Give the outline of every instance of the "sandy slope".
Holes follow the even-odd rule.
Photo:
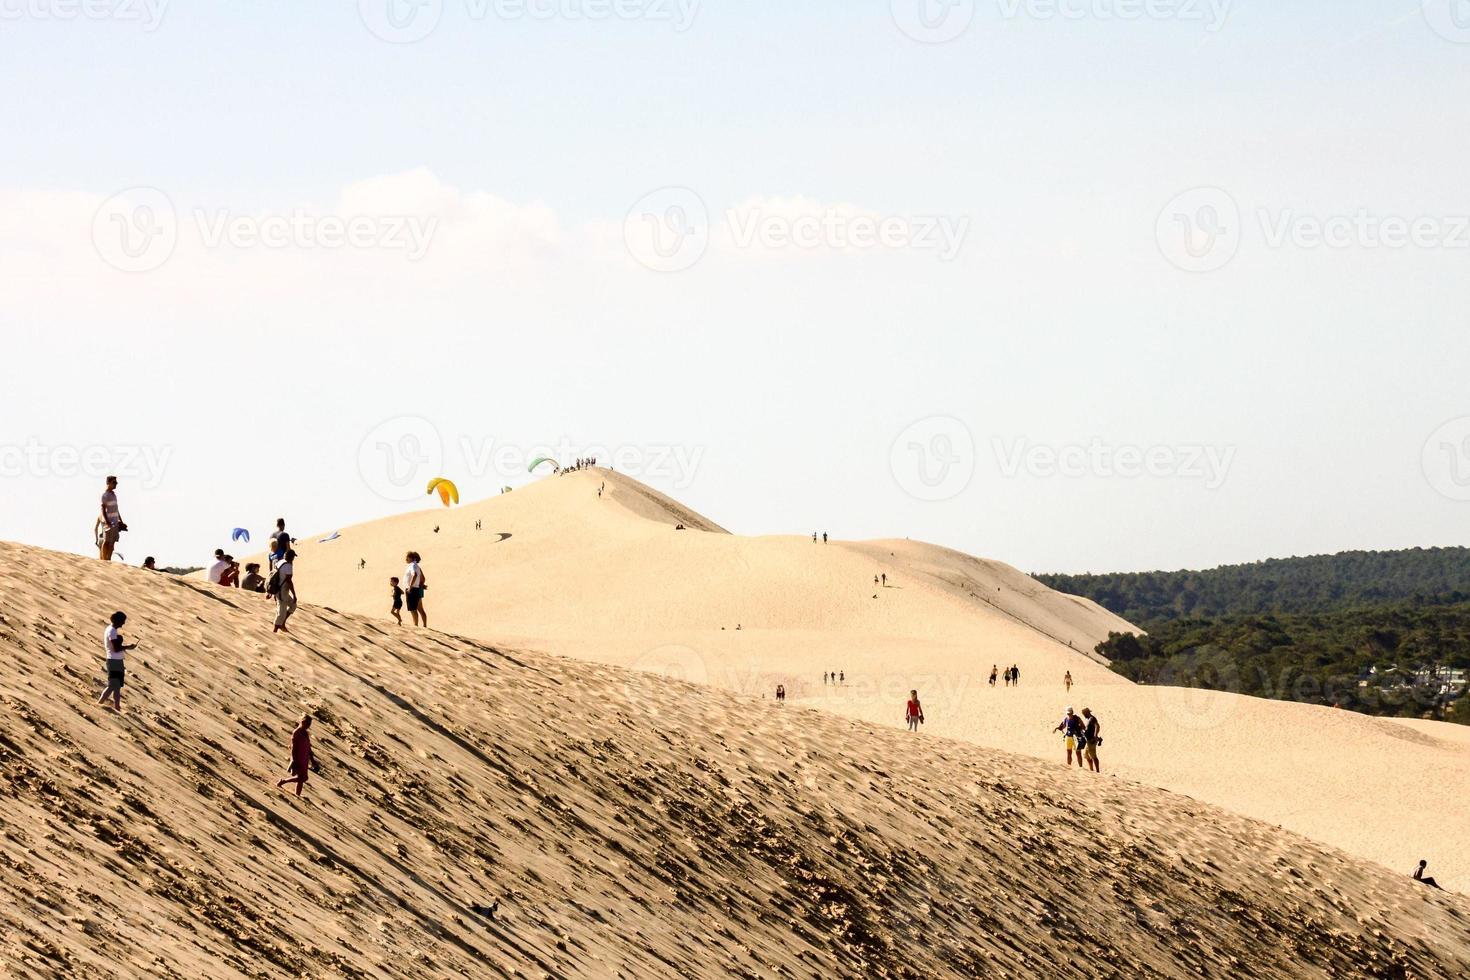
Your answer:
[[[1424,856],[1444,884],[1470,891],[1470,849],[1450,843],[1470,839],[1470,756],[1463,752],[1465,731],[1443,725],[1410,726],[1295,704],[1173,689],[1136,687],[1081,654],[1124,622],[1091,603],[1052,592],[1009,566],[910,541],[815,544],[809,538],[736,536],[630,479],[598,470],[548,478],[503,497],[449,510],[426,510],[347,529],[329,545],[303,541],[297,574],[303,597],[383,619],[389,609],[387,576],[400,573],[408,547],[424,554],[432,625],[464,635],[652,671],[759,696],[783,682],[794,699],[870,722],[899,727],[908,689],[919,688],[928,712],[930,732],[1059,762],[1062,746],[1051,730],[1068,704],[1093,707],[1106,724],[1105,761],[1109,771],[1193,796],[1298,832],[1407,873]],[[1019,690],[991,690],[986,682],[991,666],[1015,663],[1023,670]],[[846,671],[845,689],[823,687],[823,672]],[[1078,685],[1069,696],[1060,684],[1069,669]],[[872,584],[886,572],[888,588]]]
[[[291,637],[271,637],[262,600],[173,578],[2,544],[9,589],[0,617],[0,776],[0,973],[8,976],[617,977],[1452,977],[1470,973],[1470,903],[1288,833],[1126,781],[1092,779],[1019,757],[612,668],[422,633],[409,634],[330,609],[303,607]],[[130,679],[122,715],[98,708],[101,624],[119,606],[129,612]],[[314,711],[319,768],[303,801],[274,789],[295,714]],[[494,920],[474,907],[499,899]]]

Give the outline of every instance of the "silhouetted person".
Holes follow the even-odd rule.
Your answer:
[[[1416,870],[1413,874],[1413,879],[1434,888],[1441,889],[1434,878],[1425,876],[1425,872],[1427,865],[1427,860],[1421,860]]]

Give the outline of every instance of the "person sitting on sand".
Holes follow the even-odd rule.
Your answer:
[[[391,613],[398,625],[402,626],[401,612],[404,601],[404,591],[400,586],[400,579],[397,577],[391,577],[390,582],[392,593],[392,604]]]
[[[1090,771],[1100,774],[1100,764],[1098,760],[1097,750],[1101,742],[1101,734],[1100,721],[1091,711],[1089,707],[1084,707],[1081,712],[1085,723],[1084,732],[1084,752],[1085,760]]]
[[[919,726],[923,724],[925,720],[921,704],[916,690],[911,690],[909,700],[906,706],[906,721],[909,731],[914,732],[918,731]]]
[[[309,772],[312,760],[312,752],[310,739],[311,715],[305,714],[292,734],[291,755],[288,771],[291,775],[277,782],[278,789],[293,781],[296,785],[295,795],[301,797],[303,789],[309,778]]]
[[[214,561],[207,572],[207,581],[212,584],[220,584],[222,578],[229,567],[225,554],[222,549],[216,549],[214,556]]]
[[[1428,877],[1424,875],[1427,867],[1427,860],[1421,859],[1416,870],[1413,874],[1413,879],[1434,888],[1439,889],[1441,888],[1433,877]]]
[[[289,632],[287,621],[297,608],[297,598],[294,586],[294,563],[296,556],[295,550],[287,548],[273,576],[272,583],[275,592],[269,592],[276,598],[278,610],[273,632]]]
[[[1072,707],[1068,707],[1064,717],[1053,732],[1063,732],[1066,749],[1067,767],[1071,766],[1075,751],[1076,761],[1079,768],[1083,766],[1082,741],[1085,737],[1085,727],[1080,717],[1075,714]]]
[[[260,573],[260,563],[248,563],[245,567],[245,574],[241,581],[240,586],[242,590],[258,593],[264,593],[266,589],[266,581]]]
[[[145,570],[157,571],[156,564],[156,559],[152,556],[145,557],[145,558],[141,567]]]
[[[403,579],[403,585],[406,591],[407,607],[415,626],[428,627],[427,612],[423,602],[426,589],[426,580],[420,564],[421,558],[419,554],[411,551],[406,554],[407,565]]]
[[[227,555],[223,558],[227,566],[221,574],[219,584],[228,588],[239,588],[240,567],[232,555]]]

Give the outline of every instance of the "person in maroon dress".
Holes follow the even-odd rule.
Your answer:
[[[311,715],[305,714],[292,735],[291,760],[289,768],[290,776],[277,782],[278,789],[289,783],[296,782],[296,796],[301,796],[303,788],[308,780],[312,756],[310,736]]]

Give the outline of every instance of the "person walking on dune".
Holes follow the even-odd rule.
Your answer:
[[[392,604],[391,613],[398,625],[402,625],[401,613],[404,602],[404,592],[400,585],[400,579],[397,577],[391,577],[390,582],[392,593]]]
[[[916,733],[925,720],[921,704],[916,690],[911,690],[909,700],[906,706],[906,722],[909,731]]]
[[[1089,770],[1096,773],[1100,773],[1100,764],[1098,760],[1097,750],[1101,742],[1101,732],[1100,721],[1087,706],[1081,710],[1084,722],[1083,743],[1083,753]]]
[[[1011,682],[1013,686],[1019,686],[1019,668],[1017,665],[1013,665],[1011,669]]]
[[[989,686],[993,689],[997,682],[998,674],[998,665],[993,665],[989,677]]]
[[[1069,670],[1064,674],[1064,684],[1065,690],[1069,693],[1074,682]]]
[[[116,493],[118,482],[117,476],[107,476],[104,492],[101,497],[99,524],[99,558],[103,561],[111,561],[121,533],[128,528],[122,520]]]
[[[277,599],[277,615],[272,632],[289,632],[287,621],[297,608],[297,597],[294,585],[294,563],[296,556],[295,550],[287,548],[273,575],[268,593]]]
[[[312,719],[311,714],[304,714],[292,735],[291,756],[288,771],[291,775],[277,782],[277,787],[281,788],[290,783],[296,783],[295,795],[300,798],[304,787],[308,780],[312,757],[310,730]]]
[[[407,607],[415,626],[428,627],[428,621],[424,598],[426,590],[426,579],[420,565],[421,557],[417,552],[408,552],[405,557],[407,562],[402,584],[406,591]]]
[[[137,644],[126,644],[120,631],[127,621],[127,615],[119,610],[110,616],[110,624],[104,634],[105,664],[108,680],[107,685],[97,703],[105,704],[111,696],[115,712],[121,710],[120,697],[125,681],[125,651],[136,649]]]
[[[1083,766],[1081,741],[1085,736],[1085,729],[1081,718],[1075,714],[1072,707],[1068,707],[1064,717],[1054,731],[1063,733],[1066,750],[1066,764],[1070,768],[1075,753],[1077,764],[1079,768]]]

